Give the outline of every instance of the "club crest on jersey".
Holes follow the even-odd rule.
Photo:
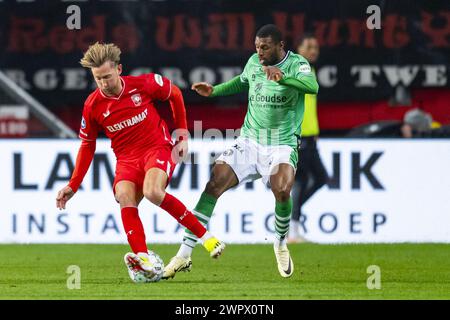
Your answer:
[[[135,105],[136,106],[140,106],[142,102],[142,100],[140,94],[135,94],[131,96],[131,98],[133,102]]]

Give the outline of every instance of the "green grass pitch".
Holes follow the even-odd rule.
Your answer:
[[[197,246],[193,256],[193,270],[189,273],[180,273],[173,279],[147,284],[135,284],[130,281],[122,257],[129,250],[127,245],[35,245],[0,245],[0,299],[190,299],[202,300],[207,299],[406,299],[450,299],[450,244],[402,244],[336,245],[298,244],[289,246],[295,265],[294,275],[286,280],[278,275],[272,245],[228,245],[224,255],[217,260],[211,259],[203,248]],[[66,273],[68,265],[78,265],[81,271],[81,288],[69,290],[66,282],[70,274]],[[381,273],[381,289],[367,289],[367,280],[371,275],[366,272],[369,265],[379,265]],[[150,245],[167,263],[177,249],[179,245]]]

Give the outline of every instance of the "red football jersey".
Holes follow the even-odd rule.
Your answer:
[[[111,146],[117,158],[132,157],[137,157],[150,148],[161,145],[173,144],[165,121],[161,119],[154,106],[153,102],[167,100],[171,93],[171,81],[157,74],[150,73],[139,76],[120,76],[123,88],[118,97],[108,97],[98,88],[87,98],[84,106],[79,138],[86,140],[95,140],[100,130],[104,131],[107,137],[111,139]]]

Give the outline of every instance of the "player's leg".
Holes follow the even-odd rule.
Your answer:
[[[274,250],[277,261],[279,273],[284,277],[289,277],[293,274],[294,266],[286,244],[286,235],[288,233],[292,210],[292,200],[290,194],[294,182],[295,174],[293,166],[287,163],[280,163],[276,168],[275,166],[274,174],[270,176],[270,181],[271,189],[275,197],[276,202],[275,209],[275,228],[276,238],[274,244]]]
[[[193,212],[204,225],[208,224],[214,210],[218,198],[226,191],[231,188],[236,186],[241,182],[247,179],[250,175],[255,173],[255,166],[251,164],[256,161],[251,143],[246,139],[239,137],[233,142],[232,146],[222,153],[222,155],[216,160],[209,180],[200,198],[193,211]],[[197,242],[197,237],[186,229],[182,244],[177,255],[186,259],[190,257]]]
[[[191,230],[201,238],[206,232],[206,230],[198,221],[177,198],[166,192],[166,187],[168,179],[167,173],[159,168],[150,168],[146,173],[144,181],[143,190],[144,197],[154,204],[162,208],[175,218],[178,222]]]
[[[145,235],[143,226],[141,220],[140,220],[137,206],[142,198],[142,193],[136,190],[136,184],[133,182],[125,180],[120,180],[114,184],[115,199],[119,202],[121,210],[121,215],[124,228],[127,235],[127,239],[133,252],[129,252],[123,257],[131,277],[131,273],[140,273],[149,278],[154,276],[153,268],[149,261]]]
[[[168,181],[168,176],[166,172],[156,167],[148,169],[145,176],[143,190],[144,197],[170,214],[181,224],[188,229],[202,241],[204,246],[213,258],[217,258],[222,252],[224,248],[224,244],[210,234],[206,229],[199,221],[186,207],[180,200],[165,191]]]
[[[163,146],[149,151],[143,160],[143,167],[145,174],[143,185],[143,191],[144,197],[170,214],[181,224],[190,230],[204,241],[205,246],[209,249],[208,244],[216,241],[218,245],[222,245],[218,240],[211,235],[191,212],[187,210],[184,204],[172,195],[166,192],[166,188],[175,168],[176,164],[173,160],[172,154],[173,148],[170,146]],[[210,251],[212,257],[218,257],[221,252],[221,248],[212,248]]]
[[[276,203],[275,209],[276,217],[275,221],[276,223],[275,228],[277,239],[284,240],[289,228],[289,224],[292,211],[292,200],[290,194],[294,180],[294,169],[290,164],[284,163],[279,164],[275,174],[271,175],[270,182],[271,189],[275,197]]]
[[[218,198],[227,190],[235,186],[239,183],[235,173],[229,165],[221,161],[217,161],[213,168],[210,180],[208,182],[193,212],[200,222],[205,226],[208,224]],[[186,228],[183,241],[177,254],[170,261],[164,270],[163,278],[173,278],[178,271],[191,271],[192,262],[191,257],[193,249],[198,241],[198,237]]]
[[[208,224],[213,212],[218,198],[227,190],[240,184],[253,177],[257,176],[256,165],[256,155],[252,143],[245,138],[239,137],[233,143],[215,162],[210,179],[205,188],[193,212],[204,225]],[[177,254],[165,268],[163,278],[170,278],[174,276],[176,272],[190,269],[192,263],[190,258],[193,250],[197,242],[197,237],[186,230],[183,241]]]
[[[130,247],[135,254],[142,252],[146,253],[147,249],[146,240],[143,226],[139,216],[137,207],[139,202],[135,183],[127,180],[121,180],[116,183],[114,187],[116,200],[120,203],[122,221]]]
[[[224,192],[237,185],[239,182],[231,166],[219,160],[213,167],[211,176],[193,211],[194,215],[198,218],[201,223],[206,226],[209,222],[218,199]],[[193,233],[186,229],[183,239],[183,242],[177,255],[187,258],[191,256],[192,251],[196,244],[198,239]]]

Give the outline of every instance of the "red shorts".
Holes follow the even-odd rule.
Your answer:
[[[124,159],[118,160],[116,166],[114,183],[113,184],[113,191],[115,195],[115,187],[118,182],[124,180],[134,182],[137,190],[142,190],[145,176],[147,171],[151,168],[158,168],[166,172],[168,177],[167,184],[168,184],[172,176],[176,164],[172,159],[172,146],[161,146],[159,147],[150,149],[139,158],[130,160]]]

